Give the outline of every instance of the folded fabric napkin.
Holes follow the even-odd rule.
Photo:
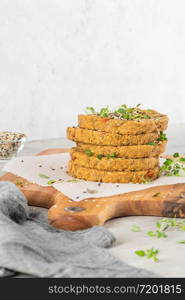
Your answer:
[[[0,277],[9,276],[18,272],[38,277],[74,277],[156,277],[156,275],[142,269],[138,269],[120,261],[116,258],[112,256],[107,248],[111,246],[115,239],[109,231],[102,227],[95,227],[82,231],[73,232],[55,229],[48,225],[47,220],[47,214],[46,210],[39,212],[34,212],[34,209],[28,206],[24,196],[15,185],[8,182],[0,182]]]

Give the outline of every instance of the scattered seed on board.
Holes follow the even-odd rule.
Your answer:
[[[88,188],[86,189],[87,193],[94,194],[99,192],[96,190],[92,190]]]

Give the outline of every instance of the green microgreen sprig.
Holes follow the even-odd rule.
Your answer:
[[[184,176],[185,174],[185,157],[180,155],[179,153],[174,153],[172,158],[167,158],[162,165],[160,169],[160,174],[164,176]]]
[[[170,219],[166,218],[164,218],[157,222],[156,223],[157,230],[155,231],[150,231],[147,233],[150,237],[165,238],[167,237],[166,231],[172,229],[178,229],[184,231],[185,231],[185,220],[181,220],[179,221],[175,218]]]
[[[98,154],[97,157],[100,161],[103,157],[103,154]]]
[[[154,238],[152,237],[163,238],[167,238],[167,236],[166,231],[172,229],[177,229],[183,231],[185,231],[185,219],[178,220],[175,218],[164,218],[159,221],[156,222],[156,230],[154,231],[149,231],[147,232],[148,236]],[[140,249],[135,251],[135,254],[142,257],[152,258],[156,263],[158,260],[157,253],[158,255],[159,251],[158,249],[150,248],[151,249],[144,250]],[[138,232],[142,231],[139,225],[135,224],[133,224],[131,228],[132,231],[134,232]],[[185,244],[185,240],[180,240],[176,242],[179,244]]]
[[[159,260],[157,256],[159,252],[159,250],[155,248],[151,247],[153,248],[148,249],[144,251],[145,250],[137,250],[136,249],[135,254],[141,257],[145,257],[149,259],[153,259],[154,262],[158,262]]]
[[[157,141],[167,141],[168,139],[166,135],[163,131],[160,131],[159,138],[158,137]]]
[[[50,185],[54,184],[56,181],[57,180],[52,179],[48,181],[47,184]]]
[[[145,145],[149,145],[156,146],[158,144],[155,142],[149,142]]]
[[[107,159],[113,158],[117,158],[118,155],[115,153],[111,154],[108,154],[106,155]]]
[[[86,113],[89,114],[97,114],[97,113],[93,107],[86,107]]]
[[[131,230],[134,232],[141,232],[141,229],[139,225],[135,224],[134,223],[131,227]]]
[[[93,156],[94,153],[92,153],[94,152],[89,149],[88,149],[84,150],[84,151],[87,156]]]
[[[49,179],[50,177],[44,174],[40,173],[39,176],[41,178],[45,179]]]
[[[106,157],[108,159],[112,158],[116,158],[119,156],[115,153],[111,153],[113,154],[106,154],[108,155],[99,154],[95,156],[100,160],[104,157]],[[87,150],[84,150],[84,153],[88,156],[93,156],[94,154],[94,152],[89,149],[85,149]]]

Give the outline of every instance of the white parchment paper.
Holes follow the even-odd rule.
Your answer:
[[[10,172],[14,174],[22,177],[33,183],[43,186],[52,186],[70,198],[75,201],[79,201],[88,198],[109,196],[128,192],[140,190],[151,187],[160,185],[169,184],[180,183],[185,182],[185,177],[178,177],[174,176],[170,177],[161,177],[153,182],[145,184],[118,184],[104,183],[98,184],[97,182],[93,182],[81,180],[77,180],[69,176],[66,172],[68,162],[70,158],[68,153],[63,153],[59,154],[50,155],[34,156],[30,156],[20,157],[14,158],[7,163],[3,169],[5,171]],[[52,184],[51,183],[54,179],[56,182]]]

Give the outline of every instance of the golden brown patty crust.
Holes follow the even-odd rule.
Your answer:
[[[165,151],[166,146],[167,142],[165,141],[163,142],[159,142],[159,144],[153,145],[143,145],[123,146],[103,146],[88,144],[81,143],[77,143],[77,150],[81,151],[90,150],[92,151],[94,155],[103,155],[105,156],[110,155],[115,153],[117,157],[126,158],[139,158],[154,157],[158,156]]]
[[[89,156],[85,153],[84,152],[76,151],[76,147],[71,150],[71,158],[73,162],[73,165],[76,165],[92,169],[102,170],[113,171],[121,171],[128,170],[132,171],[145,170],[152,169],[158,166],[159,166],[159,158],[153,158],[155,157],[147,158],[136,159],[112,158],[97,156]]]
[[[79,127],[87,129],[98,130],[99,130],[110,133],[119,134],[134,134],[132,135],[139,134],[148,133],[158,131],[163,131],[167,129],[168,121],[168,117],[155,111],[151,111],[151,113],[146,110],[142,110],[151,116],[151,119],[129,120],[117,119],[113,119],[105,117],[102,117],[94,114],[90,115],[78,115],[78,123]]]
[[[68,170],[68,174],[74,177],[90,181],[94,181],[112,183],[130,183],[128,182],[137,183],[142,183],[147,181],[150,180],[150,181],[156,179],[159,175],[159,167],[152,169],[141,171],[126,171],[122,172],[118,171],[102,171],[104,170],[91,169],[75,165],[73,161],[69,161]]]
[[[85,144],[104,145],[119,146],[128,145],[141,145],[156,141],[159,137],[159,133],[157,132],[135,135],[125,135],[109,133],[94,130],[84,129],[77,127],[68,127],[67,130],[67,135],[68,139],[69,139],[76,142],[87,143]]]

